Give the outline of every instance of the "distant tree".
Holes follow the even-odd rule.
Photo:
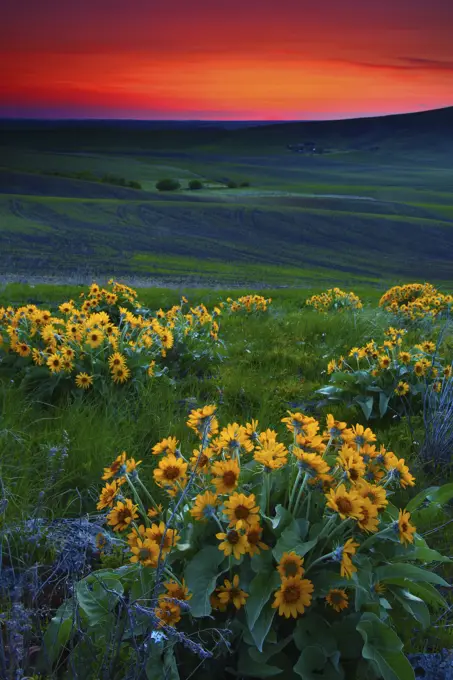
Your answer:
[[[167,178],[160,180],[155,184],[156,188],[160,191],[175,191],[181,188],[181,185],[179,181],[172,179]]]
[[[201,181],[197,179],[193,179],[195,180],[190,180],[188,184],[188,188],[191,190],[199,190],[203,188],[203,185]]]
[[[141,190],[142,188],[142,186],[138,181],[134,180],[130,180],[128,184],[129,187],[134,189],[138,189]]]
[[[238,188],[238,183],[232,180],[231,180],[227,182],[227,187],[231,189]]]
[[[250,182],[248,181],[244,181],[239,184],[239,187],[245,188],[246,187],[250,187]]]

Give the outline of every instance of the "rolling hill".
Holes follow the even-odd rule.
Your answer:
[[[427,112],[356,120],[248,125],[216,125],[120,122],[0,122],[0,244],[3,276],[39,277],[51,274],[62,279],[77,271],[86,276],[113,275],[157,280],[285,284],[305,285],[320,282],[389,282],[402,279],[428,279],[443,282],[453,279],[453,161],[453,108]],[[141,183],[142,191],[95,181],[73,179],[79,172],[89,172],[94,178],[112,174]],[[183,189],[171,194],[156,192],[155,181],[166,176],[180,180]],[[199,177],[205,185],[201,192],[187,190],[187,181]],[[295,153],[287,147],[309,142],[315,149]],[[251,184],[247,188],[227,189],[229,180]]]

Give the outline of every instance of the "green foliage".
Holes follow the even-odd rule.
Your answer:
[[[227,623],[231,630],[230,652],[237,657],[236,673],[244,677],[272,677],[288,671],[305,680],[344,680],[364,671],[384,680],[413,680],[413,671],[402,650],[408,618],[426,631],[431,624],[430,611],[444,602],[433,586],[450,587],[446,579],[428,568],[431,563],[449,563],[450,559],[429,548],[411,523],[411,516],[389,503],[388,489],[412,483],[409,471],[403,465],[399,479],[391,473],[397,461],[393,453],[366,461],[367,444],[357,442],[355,432],[328,418],[328,430],[319,436],[320,425],[315,419],[294,411],[282,420],[289,434],[285,438],[253,421],[245,427],[234,423],[220,429],[213,404],[190,411],[186,426],[194,432],[193,456],[171,444],[166,438],[153,452],[160,457],[152,476],[163,493],[163,507],[156,510],[158,519],[148,518],[145,509],[156,492],[155,485],[143,485],[141,468],[127,474],[131,461],[125,459],[119,472],[113,463],[104,477],[109,484],[126,474],[133,522],[125,529],[113,515],[128,494],[125,488],[120,505],[110,502],[109,523],[130,552],[131,565],[92,573],[75,587],[72,605],[76,606],[82,631],[102,648],[110,643],[109,632],[121,630],[122,657],[132,660],[138,647],[131,646],[128,629],[133,610],[135,643],[163,625],[167,635],[175,625],[180,634],[202,635],[208,616],[220,631]],[[65,618],[71,610],[66,602],[48,629],[48,638],[57,651],[69,643]],[[414,513],[428,501],[439,506],[451,499],[453,485],[434,487],[414,498],[412,506]],[[183,647],[171,661],[172,673],[185,671]],[[165,667],[167,656],[173,654],[173,642],[166,642],[158,651],[159,663]],[[371,471],[376,478],[375,485],[365,481]],[[360,471],[351,482],[351,464]],[[64,624],[62,634],[55,630],[57,620]],[[235,471],[234,483],[228,480],[227,471]],[[126,595],[128,608],[117,608]],[[373,433],[367,429],[366,437],[373,442]],[[178,595],[172,595],[172,584],[178,588]],[[344,632],[350,628],[346,645]],[[157,529],[161,538],[152,539]]]
[[[158,181],[155,186],[159,191],[175,191],[181,188],[181,185],[179,181],[170,178],[166,178]]]
[[[188,184],[188,188],[191,190],[200,190],[203,188],[203,184],[200,180],[194,179],[195,180],[190,180]]]
[[[362,410],[367,421],[371,418],[381,419],[389,415],[413,415],[421,411],[425,394],[429,391],[440,391],[444,383],[451,379],[451,350],[444,351],[444,343],[426,339],[412,347],[405,339],[407,330],[390,327],[385,333],[386,339],[381,345],[372,339],[363,347],[354,347],[348,351],[348,358],[332,359],[326,368],[331,375],[329,383],[317,392],[325,398],[325,404],[344,403],[349,406],[358,405]],[[432,333],[438,333],[440,329],[432,329]]]

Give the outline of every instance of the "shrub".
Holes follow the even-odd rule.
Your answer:
[[[130,180],[127,185],[131,188],[140,190],[142,189],[142,185],[138,181],[134,180]]]
[[[453,460],[453,379],[442,381],[440,390],[427,390],[423,402],[423,416],[425,435],[421,451],[421,457],[433,466],[439,466],[450,464]],[[453,366],[446,366],[445,373],[451,376]]]
[[[236,181],[230,180],[229,182],[228,180],[227,186],[228,188],[233,189],[238,188],[238,183]]]
[[[384,293],[380,300],[379,305],[388,311],[401,316],[406,319],[413,320],[428,317],[434,318],[442,313],[449,313],[451,309],[453,301],[453,296],[440,293],[432,284],[426,283],[424,284],[414,283],[401,286],[395,286]]]
[[[235,312],[244,310],[248,312],[259,311],[266,311],[268,307],[272,302],[272,298],[267,299],[259,295],[245,295],[247,296],[242,296],[235,300],[229,297],[227,301],[230,311]]]
[[[203,185],[201,181],[197,179],[193,179],[195,180],[190,180],[188,184],[188,188],[191,190],[201,190],[203,187]]]
[[[426,567],[432,562],[450,561],[429,547],[412,522],[430,505],[445,503],[453,497],[453,485],[426,488],[402,510],[392,504],[392,489],[412,487],[416,482],[404,461],[381,445],[378,450],[374,433],[360,425],[350,427],[328,415],[325,428],[311,416],[290,412],[282,420],[287,429],[285,438],[272,429],[261,430],[255,419],[243,425],[231,423],[220,429],[215,406],[211,405],[191,411],[187,423],[194,439],[183,448],[173,436],[153,446],[155,489],[143,484],[140,464],[123,452],[105,470],[98,509],[108,513],[100,550],[113,541],[125,547],[126,564],[96,571],[78,583],[71,599],[60,606],[45,636],[54,656],[67,648],[67,664],[83,652],[75,644],[82,634],[94,641],[89,660],[94,678],[113,639],[122,652],[117,652],[118,666],[153,668],[153,678],[163,677],[168,667],[190,676],[190,652],[206,658],[213,656],[198,643],[209,638],[205,631],[229,629],[230,660],[225,658],[226,645],[218,645],[219,670],[227,664],[241,677],[268,677],[283,668],[303,678],[320,677],[333,678],[380,677],[389,680],[413,676],[398,635],[406,632],[409,618],[417,628],[426,629],[430,623],[430,609],[447,605],[435,586],[449,587],[445,580]]]
[[[341,357],[328,363],[327,372],[331,376],[329,385],[321,388],[318,393],[327,399],[328,403],[345,403],[350,406],[356,404],[361,407],[366,418],[385,416],[388,410],[401,415],[414,412],[421,409],[423,402],[423,395],[428,391],[441,392],[446,381],[450,381],[452,370],[450,365],[444,365],[439,355],[439,349],[436,343],[431,340],[426,340],[414,346],[404,347],[404,340],[407,330],[390,327],[385,333],[387,339],[380,345],[372,340],[362,347],[354,347],[350,350],[347,358]]]
[[[250,187],[250,182],[248,181],[244,181],[239,184],[239,187],[243,188]]]
[[[155,185],[159,191],[175,191],[181,188],[181,185],[179,181],[172,179],[167,178],[158,181]]]
[[[156,312],[144,308],[137,300],[137,292],[130,287],[111,281],[110,290],[93,283],[87,293],[81,293],[81,301],[78,305],[72,300],[62,303],[55,313],[32,304],[17,309],[0,307],[0,374],[16,379],[26,388],[44,393],[49,398],[64,391],[82,394],[93,390],[105,394],[109,387],[136,386],[167,372],[175,378],[189,366],[199,371],[206,370],[221,358],[218,332],[221,307],[217,306],[211,314],[204,305],[189,308],[186,297],[168,311],[160,309]]]
[[[318,295],[314,295],[310,298],[306,300],[306,305],[311,306],[317,311],[321,312],[336,311],[344,311],[345,309],[354,310],[362,309],[363,305],[359,297],[354,293],[352,291],[348,293],[338,288],[332,288]]]

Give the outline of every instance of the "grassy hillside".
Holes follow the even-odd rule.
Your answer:
[[[179,282],[315,285],[319,282],[386,283],[404,278],[449,281],[453,276],[453,199],[451,195],[453,168],[448,151],[453,108],[433,112],[349,121],[265,125],[249,128],[195,127],[157,130],[155,125],[99,124],[40,126],[3,124],[0,128],[0,242],[4,274],[31,278],[52,275],[63,279],[76,272],[83,277],[110,275]],[[97,177],[112,174],[139,182],[143,189],[137,190],[63,177],[86,171]],[[177,192],[161,194],[155,188],[155,182],[164,176],[180,180],[183,188]],[[308,140],[323,148],[324,153],[293,153],[286,146]],[[205,185],[201,191],[188,191],[188,180],[199,177]],[[251,183],[247,188],[227,189],[229,180]]]

